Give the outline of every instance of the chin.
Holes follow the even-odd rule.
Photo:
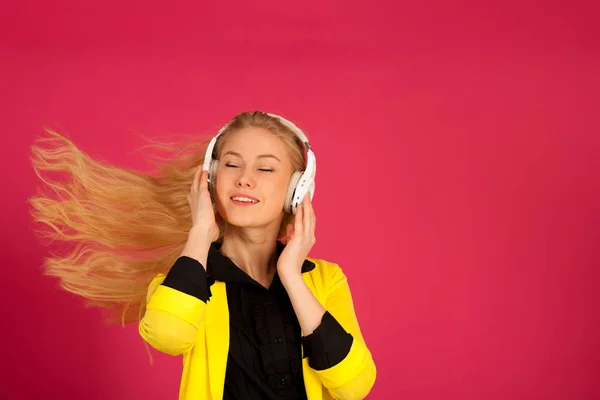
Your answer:
[[[238,213],[228,213],[225,217],[226,222],[232,226],[241,227],[255,227],[264,225],[266,223],[262,219],[247,215],[235,215]]]
[[[235,206],[231,207],[219,207],[219,213],[229,225],[230,225],[242,228],[248,228],[265,227],[272,224],[280,224],[283,216],[283,211],[279,214],[273,213],[265,213],[266,210],[236,209],[238,208]],[[267,214],[276,214],[274,215],[265,215]]]

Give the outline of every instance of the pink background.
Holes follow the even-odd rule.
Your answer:
[[[151,367],[136,326],[106,326],[98,310],[84,308],[82,300],[57,289],[55,280],[41,275],[41,261],[46,251],[33,239],[25,201],[38,184],[27,158],[29,147],[45,126],[61,130],[92,156],[126,167],[147,169],[141,155],[133,152],[145,136],[213,132],[236,113],[250,108],[280,113],[297,122],[311,138],[318,159],[317,242],[312,255],[340,263],[348,275],[361,325],[378,367],[378,378],[369,399],[599,399],[600,201],[600,55],[597,2],[471,1],[449,2],[275,2],[93,2],[60,0],[51,2],[14,1],[3,5],[0,15],[0,79],[2,135],[2,300],[0,397],[9,399],[176,399],[182,360],[154,352],[155,364]]]

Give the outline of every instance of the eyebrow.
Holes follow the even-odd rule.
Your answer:
[[[257,159],[266,158],[273,158],[280,162],[282,161],[279,158],[272,154],[262,154],[257,156]],[[229,154],[235,156],[240,157],[238,158],[243,158],[240,153],[239,153],[232,151],[228,151],[223,154],[223,156],[224,156]]]

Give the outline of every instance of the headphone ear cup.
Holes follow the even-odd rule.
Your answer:
[[[284,211],[289,213],[293,213],[292,206],[293,199],[297,189],[297,186],[302,176],[303,172],[295,171],[292,175],[288,188],[286,195],[284,206]]]
[[[217,173],[218,165],[218,160],[217,160],[212,159],[210,163],[209,170],[209,190],[211,197],[212,202],[215,203],[216,201],[217,194],[216,189]]]

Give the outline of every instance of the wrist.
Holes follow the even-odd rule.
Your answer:
[[[295,270],[287,271],[282,269],[278,269],[278,271],[279,277],[283,285],[287,287],[287,286],[292,285],[298,282],[303,282],[303,279],[300,270]]]
[[[188,238],[187,242],[195,245],[196,246],[206,247],[210,247],[212,241],[207,233],[202,230],[197,226],[193,226],[188,232]]]
[[[192,228],[188,233],[188,239],[183,248],[181,255],[189,257],[194,259],[201,263],[206,270],[207,267],[208,255],[211,243],[210,239],[204,234]]]

